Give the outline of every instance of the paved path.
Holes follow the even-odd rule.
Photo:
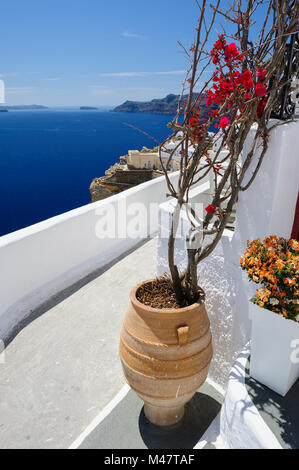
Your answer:
[[[6,348],[4,365],[0,363],[0,448],[68,448],[105,406],[119,391],[125,383],[118,357],[118,342],[123,316],[128,306],[130,289],[139,281],[153,277],[156,270],[156,240],[151,240],[120,260],[61,294],[33,313],[34,320],[22,329]]]
[[[213,386],[206,382],[199,390],[185,407],[185,415],[181,422],[173,426],[165,427],[161,427],[151,424],[144,415],[143,402],[131,389],[111,411],[104,419],[100,421],[80,443],[76,447],[84,449],[191,449],[196,446],[220,411],[221,405],[223,401],[223,397]]]

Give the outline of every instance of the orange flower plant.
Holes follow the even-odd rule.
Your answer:
[[[261,241],[257,238],[251,242],[247,241],[247,248],[243,256],[240,257],[240,262],[242,269],[247,271],[249,280],[262,285],[257,290],[253,302],[261,307],[268,309],[289,319],[299,322],[299,242],[293,239],[287,240],[283,238],[275,236],[270,236]]]

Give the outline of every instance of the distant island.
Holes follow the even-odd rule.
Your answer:
[[[81,105],[80,110],[98,110],[98,109],[97,107],[87,106],[82,106]]]
[[[48,109],[48,107],[47,106],[39,105],[12,105],[10,106],[0,106],[0,111],[4,111],[5,112],[9,110],[31,110]]]
[[[129,112],[134,113],[138,112],[158,114],[176,114],[178,105],[179,95],[169,94],[165,98],[159,99],[154,99],[148,102],[126,101],[123,104],[116,107],[111,111],[115,112]],[[209,108],[205,107],[203,110],[202,117],[203,118],[207,117],[207,113],[215,107]],[[182,104],[186,100],[188,96],[186,94],[182,99]],[[198,94],[194,94],[194,98],[197,98]],[[203,96],[202,101],[204,104],[205,99]]]

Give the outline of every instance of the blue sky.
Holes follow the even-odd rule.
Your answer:
[[[51,106],[106,105],[118,105],[127,99],[134,100],[146,100],[179,92],[187,64],[186,58],[178,44],[178,40],[189,47],[194,38],[194,32],[199,14],[195,0],[132,0],[10,0],[2,3],[0,37],[1,42],[0,77],[6,84],[6,104],[43,104]]]

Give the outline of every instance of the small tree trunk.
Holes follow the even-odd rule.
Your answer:
[[[195,261],[196,251],[195,249],[189,249],[188,251],[188,255],[190,267],[191,287],[191,293],[192,303],[193,303],[197,300],[198,296],[198,282],[197,269],[197,265]]]
[[[174,213],[172,217],[171,228],[168,243],[168,261],[170,272],[175,293],[178,302],[182,307],[184,304],[184,296],[181,282],[178,270],[175,264],[174,257],[175,239],[178,225],[179,221],[179,217],[181,209],[181,205],[178,201]]]
[[[186,297],[189,304],[196,302],[198,295],[198,287],[197,270],[197,266],[195,261],[196,249],[187,249],[188,259],[188,265],[182,280],[184,283],[184,292]]]

